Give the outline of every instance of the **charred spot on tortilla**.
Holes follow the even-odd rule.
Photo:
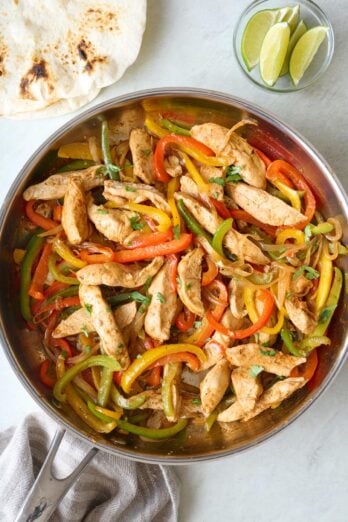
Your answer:
[[[46,63],[43,59],[38,61],[34,61],[32,66],[22,78],[20,82],[20,93],[23,98],[36,99],[30,91],[30,86],[35,82],[42,79],[48,80],[49,76]],[[49,91],[53,91],[53,86],[48,82],[46,82],[48,87]]]
[[[93,57],[93,49],[91,44],[84,39],[82,39],[77,46],[78,54],[81,60],[86,62],[84,69],[87,73],[93,71],[94,65],[97,63],[102,63],[107,61],[107,58],[104,56],[97,56]]]

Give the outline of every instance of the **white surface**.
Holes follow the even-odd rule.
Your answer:
[[[177,0],[149,0],[148,24],[139,58],[119,83],[107,89],[97,98],[96,103],[127,92],[158,86],[195,86],[225,91],[256,103],[274,113],[304,134],[323,154],[348,188],[346,173],[348,161],[348,115],[347,92],[348,88],[347,43],[348,10],[346,0],[317,1],[327,12],[333,24],[336,38],[336,49],[333,61],[327,73],[317,84],[301,92],[289,94],[273,94],[255,87],[239,69],[232,52],[232,32],[234,21],[246,4],[244,0],[192,0],[184,2]],[[272,440],[249,452],[216,463],[187,466],[177,469],[183,482],[180,520],[184,522],[210,522],[235,520],[241,522],[290,522],[299,518],[307,522],[343,522],[348,520],[346,492],[348,461],[347,447],[348,433],[348,366],[346,365],[328,392],[294,424]],[[1,151],[0,194],[2,199],[18,171],[43,140],[70,118],[70,116],[41,121],[0,121],[0,147]],[[15,423],[28,412],[38,408],[17,381],[1,351],[0,354],[0,430]]]

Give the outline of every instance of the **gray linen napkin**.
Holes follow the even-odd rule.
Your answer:
[[[172,469],[165,466],[146,465],[120,458],[100,451],[84,470],[75,484],[62,501],[58,509],[51,518],[52,522],[70,521],[101,522],[115,521],[120,522],[176,522],[179,500],[179,482]],[[19,426],[0,433],[0,522],[13,522],[42,464],[55,431],[55,424],[43,413],[27,416]],[[66,432],[56,457],[54,472],[57,477],[62,478],[69,474],[83,458],[90,448],[82,441]]]

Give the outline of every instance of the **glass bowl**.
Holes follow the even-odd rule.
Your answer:
[[[271,91],[278,92],[290,92],[302,90],[310,85],[320,78],[327,69],[332,59],[334,51],[334,32],[330,21],[320,7],[310,0],[301,0],[292,3],[287,0],[259,0],[251,3],[242,13],[236,23],[233,38],[233,43],[235,55],[240,66],[243,71],[249,79],[259,86]],[[289,74],[280,77],[272,87],[264,84],[260,74],[259,64],[250,71],[248,70],[242,56],[241,49],[242,36],[247,23],[254,14],[262,10],[280,8],[297,5],[297,3],[300,7],[300,19],[303,19],[309,29],[319,25],[328,27],[327,37],[321,45],[312,62],[297,86],[293,84]]]

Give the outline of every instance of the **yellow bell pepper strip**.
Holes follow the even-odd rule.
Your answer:
[[[190,174],[192,178],[202,192],[209,192],[210,188],[209,184],[205,182],[198,170],[187,154],[184,152],[180,152],[180,154],[184,161],[185,166],[187,170]]]
[[[212,237],[198,222],[191,214],[187,209],[182,199],[177,202],[178,209],[185,222],[188,227],[195,235],[205,237],[211,244]]]
[[[115,429],[117,425],[117,421],[120,417],[121,416],[121,412],[112,412],[112,410],[104,410],[106,409],[96,406],[91,400],[87,400],[87,407],[90,412],[105,425],[109,423],[114,425],[113,429]],[[112,415],[108,415],[104,412],[106,411],[110,411],[111,414],[116,414],[116,418]]]
[[[72,277],[66,276],[60,272],[56,265],[57,257],[54,253],[49,257],[48,264],[48,268],[50,273],[55,280],[64,283],[71,285],[79,285],[79,282],[76,277]]]
[[[28,293],[31,283],[32,276],[31,275],[33,266],[41,251],[44,240],[36,235],[33,235],[27,246],[26,252],[21,264],[20,271],[20,307],[21,313],[24,319],[29,322],[33,320],[30,304],[30,297]]]
[[[231,230],[233,221],[233,218],[229,218],[225,220],[224,220],[218,228],[215,233],[212,240],[212,246],[217,253],[222,257],[226,257],[224,253],[223,246],[223,241],[226,234]]]
[[[183,430],[188,424],[188,419],[181,419],[175,424],[167,428],[156,429],[135,425],[121,419],[117,421],[117,426],[121,429],[130,433],[150,439],[158,440],[167,439],[172,437]]]
[[[179,343],[177,344],[173,344],[163,345],[149,350],[142,354],[139,358],[135,359],[127,369],[123,372],[121,380],[121,386],[126,393],[129,393],[134,382],[145,370],[160,358],[174,353],[185,352],[190,352],[197,356],[202,364],[206,359],[204,352],[198,347],[191,344]]]
[[[300,230],[295,229],[291,228],[287,228],[278,232],[276,238],[276,243],[277,245],[281,245],[285,244],[286,240],[290,239],[294,239],[296,244],[300,245],[305,243],[305,234]]]
[[[245,287],[243,291],[243,297],[250,320],[254,323],[258,322],[259,317],[255,307],[254,298],[255,290],[249,287]],[[283,309],[278,312],[278,319],[276,325],[270,327],[264,326],[261,331],[270,335],[278,334],[283,326],[285,316],[285,312]]]
[[[57,382],[54,388],[53,393],[56,399],[62,402],[66,402],[66,395],[63,393],[66,387],[74,378],[77,375],[86,369],[95,366],[100,366],[108,368],[113,371],[117,371],[121,370],[120,364],[114,359],[106,355],[95,355],[73,366],[67,370],[64,374]]]
[[[136,395],[126,398],[122,395],[114,384],[111,387],[110,396],[113,402],[119,407],[126,410],[133,410],[138,408],[143,405],[147,397],[146,392],[142,392]]]
[[[335,310],[338,304],[343,285],[343,276],[341,270],[336,267],[334,269],[334,277],[330,292],[324,307],[321,310],[319,316],[319,323],[311,334],[311,336],[315,337],[319,337],[324,335],[329,325]]]
[[[69,247],[60,239],[59,238],[55,238],[53,242],[53,250],[63,259],[68,263],[73,266],[77,268],[82,268],[88,264],[84,261],[83,261],[73,254]]]
[[[160,138],[169,134],[169,131],[168,131],[163,128],[156,122],[147,116],[146,116],[144,124],[148,131],[152,134]]]
[[[160,125],[171,133],[187,136],[191,136],[191,132],[187,129],[176,124],[165,118],[164,118],[160,120]]]
[[[286,198],[286,199],[290,201],[292,207],[301,212],[301,201],[300,197],[299,192],[289,187],[285,184],[280,181],[273,180],[272,183]]]
[[[98,392],[97,402],[99,406],[105,407],[108,402],[110,394],[112,382],[113,382],[113,371],[105,366],[102,370],[100,382]]]
[[[91,413],[88,407],[82,398],[78,394],[75,390],[72,384],[71,384],[66,387],[66,400],[70,406],[75,412],[86,424],[99,433],[109,433],[115,429],[117,425],[115,421],[112,420],[111,422],[105,423],[98,419],[93,415]]]
[[[172,419],[175,415],[175,409],[173,399],[173,382],[177,375],[178,369],[178,363],[169,363],[164,365],[161,392],[163,408],[164,413],[167,419]]]
[[[323,251],[319,260],[319,269],[320,277],[317,292],[315,304],[316,310],[320,312],[321,309],[324,305],[327,300],[330,291],[333,275],[333,262],[327,257]]]
[[[173,231],[177,240],[180,234],[181,226],[181,222],[180,215],[175,202],[174,194],[179,188],[179,178],[174,178],[169,181],[167,188],[167,199],[172,213]]]
[[[99,406],[95,406],[95,410],[100,413],[106,416],[111,420],[117,420],[121,417],[123,413],[122,409],[120,409],[117,411],[106,408]]]
[[[92,160],[75,160],[65,165],[57,170],[57,173],[72,172],[70,171],[82,170],[94,165],[96,163]]]
[[[26,251],[27,250],[15,248],[13,252],[13,259],[15,263],[19,265],[22,261],[26,253]]]
[[[172,226],[172,222],[169,216],[163,210],[153,207],[146,205],[130,202],[126,204],[120,204],[110,201],[105,205],[109,208],[119,208],[131,210],[135,212],[149,216],[157,221],[157,230],[161,232],[165,232]]]
[[[114,165],[112,160],[109,143],[109,135],[108,124],[105,118],[102,122],[101,133],[101,143],[103,156],[106,172],[110,179],[117,181],[121,180],[119,174],[122,169],[118,166]]]
[[[93,160],[88,143],[83,142],[77,143],[71,143],[62,145],[59,149],[57,155],[60,158],[67,158],[81,160]]]

